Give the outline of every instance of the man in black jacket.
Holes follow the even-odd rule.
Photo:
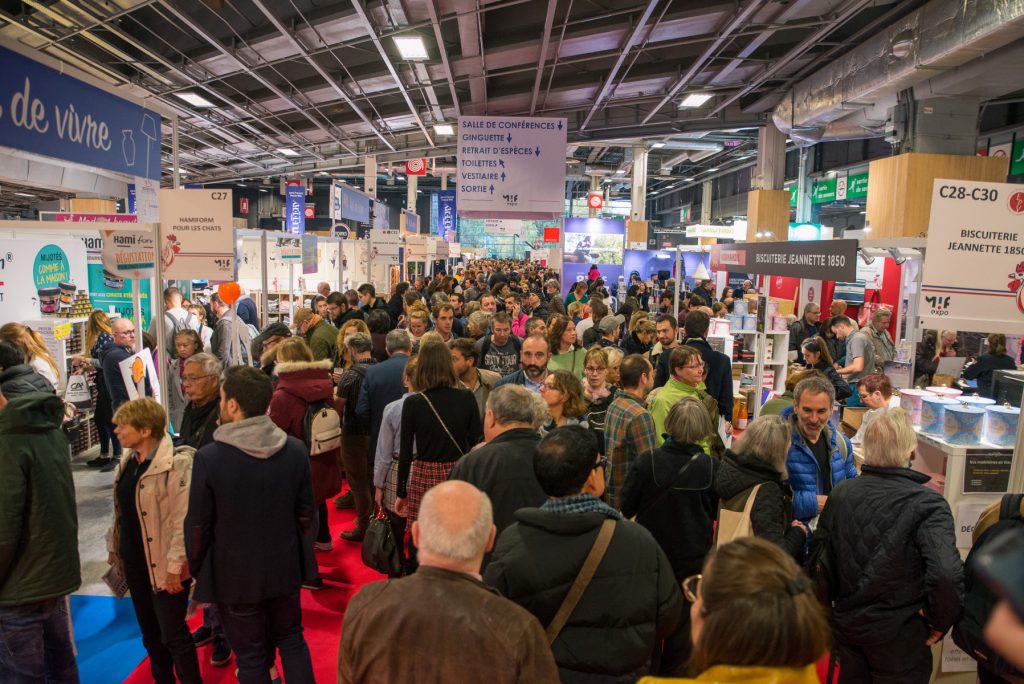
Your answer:
[[[485,445],[471,452],[457,462],[448,479],[468,481],[489,496],[493,506],[493,515],[498,535],[515,520],[514,513],[521,508],[540,506],[547,499],[533,471],[534,452],[541,439],[535,426],[546,411],[537,394],[520,385],[506,385],[496,389],[488,396],[483,422]]]
[[[633,681],[651,672],[651,655],[677,622],[684,603],[668,559],[649,532],[638,524],[622,520],[622,515],[599,499],[604,492],[606,460],[599,457],[597,440],[592,431],[579,426],[566,426],[550,432],[539,444],[534,458],[534,472],[548,499],[540,508],[526,508],[516,512],[516,521],[501,534],[484,576],[485,582],[535,615],[543,625],[551,624],[607,519],[612,521],[612,535],[606,551],[584,593],[551,646],[563,682],[586,682],[591,683]]]
[[[266,413],[273,391],[271,381],[262,371],[250,366],[232,366],[225,372],[221,389],[220,422],[212,443],[195,453],[185,530],[190,574],[197,579],[195,601],[216,603],[227,639],[234,646],[240,682],[266,682],[267,672],[279,651],[286,680],[291,684],[314,684],[310,653],[302,634],[299,592],[303,580],[314,575],[315,568],[306,567],[306,559],[312,558],[312,549],[304,549],[315,512],[307,447],[274,425]]]
[[[728,356],[713,349],[706,340],[709,327],[710,317],[703,311],[690,311],[684,321],[684,339],[682,344],[698,349],[705,364],[706,376],[704,380],[708,394],[715,398],[718,405],[719,413],[727,422],[731,422],[733,407],[733,384],[731,366],[731,361]]]
[[[803,341],[819,334],[821,310],[819,304],[809,301],[804,308],[803,317],[790,326],[789,351],[796,351],[797,357],[797,362],[803,364],[804,360],[801,347]]]
[[[49,381],[25,362],[24,355],[20,347],[13,343],[5,341],[0,341],[0,387],[8,399],[23,394],[36,391],[52,394],[56,391]]]
[[[917,442],[913,429],[902,409],[884,409],[867,425],[864,442],[864,463],[860,477],[840,482],[830,494],[819,519],[814,543],[826,542],[835,576],[831,583],[833,633],[845,681],[927,683],[932,673],[931,648],[961,617],[964,595],[963,565],[956,546],[954,522],[948,503],[939,493],[922,486],[930,478],[908,466]]]

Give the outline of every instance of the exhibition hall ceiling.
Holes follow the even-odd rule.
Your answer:
[[[0,0],[0,34],[74,65],[138,97],[150,98],[179,114],[181,162],[189,180],[235,180],[320,172],[361,174],[361,155],[374,153],[383,164],[428,156],[438,168],[452,170],[459,115],[559,116],[569,119],[568,175],[623,170],[631,164],[631,144],[643,139],[650,150],[649,175],[692,174],[752,157],[758,129],[793,84],[922,4],[873,0],[811,0],[722,2],[711,0],[387,0],[383,2],[300,0]],[[169,167],[171,134],[165,121],[164,144],[165,168]]]

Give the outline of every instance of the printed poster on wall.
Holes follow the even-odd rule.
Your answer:
[[[471,218],[503,217],[525,219],[550,219],[561,215],[564,211],[565,158],[567,125],[565,118],[541,118],[462,116],[458,121],[457,173],[456,177],[457,203],[460,216]]]
[[[61,240],[12,239],[0,240],[0,322],[35,320],[56,314],[62,309],[70,308],[78,290],[86,290],[88,281],[86,249],[81,240],[70,238]]]
[[[936,179],[933,187],[931,211],[918,310],[922,329],[952,329],[993,333],[1018,334],[1024,325],[1024,187],[1019,185]]]
[[[570,286],[581,277],[585,280],[592,266],[596,266],[612,295],[619,276],[623,275],[625,224],[622,220],[590,218],[567,218],[564,222],[563,290],[566,295]]]
[[[235,251],[231,193],[223,190],[195,189],[162,189],[160,193],[160,220],[162,225],[163,241],[160,246],[164,280],[186,280],[197,279],[213,281],[225,281],[233,279],[235,274]]]

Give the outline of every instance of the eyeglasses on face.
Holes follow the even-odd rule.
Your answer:
[[[691,602],[697,602],[699,595],[699,591],[702,578],[702,574],[695,574],[684,579],[681,585],[682,590],[686,599]]]
[[[116,332],[115,334],[126,336],[134,336],[136,335],[136,331],[137,330],[133,329],[132,330],[122,331]]]
[[[542,384],[540,389],[543,391],[561,391],[556,385],[547,383],[546,382]]]
[[[214,376],[211,374],[207,374],[205,375],[194,376],[186,375],[182,377],[182,384],[193,384],[201,380],[207,378]]]
[[[607,457],[602,456],[592,467],[592,469],[602,468],[603,469],[607,469],[609,465],[610,461]]]
[[[600,373],[608,369],[605,367],[599,367],[587,366],[584,370],[589,373]]]

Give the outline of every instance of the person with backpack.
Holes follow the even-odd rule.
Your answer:
[[[341,436],[342,447],[341,456],[345,473],[353,498],[356,514],[356,528],[340,532],[340,538],[347,541],[361,542],[373,510],[373,483],[369,443],[370,427],[368,418],[360,416],[356,411],[367,370],[375,361],[372,355],[374,342],[367,332],[357,332],[349,335],[345,342],[351,365],[341,376],[336,390],[335,406],[343,418]]]
[[[180,289],[172,286],[164,289],[163,296],[165,309],[164,314],[164,324],[165,348],[170,358],[177,358],[174,340],[176,334],[186,330],[195,330],[198,334],[201,330],[201,322],[195,315],[183,307],[183,298]],[[150,329],[151,334],[156,335],[155,322],[151,322]]]
[[[831,599],[833,635],[840,665],[839,684],[861,682],[928,683],[933,672],[932,648],[960,618],[963,608],[964,586],[963,565],[958,551],[953,518],[948,502],[938,492],[923,486],[930,477],[909,467],[918,439],[903,409],[883,409],[867,427],[863,446],[864,463],[860,477],[837,484],[823,507],[812,545],[824,543],[831,571],[826,599]]]
[[[977,661],[979,684],[998,684],[1024,681],[1024,671],[1015,666],[994,650],[985,634],[985,629],[1001,597],[994,592],[992,588],[977,572],[978,558],[990,548],[992,540],[1013,530],[1019,535],[1024,533],[1024,493],[1006,494],[983,511],[974,529],[972,541],[973,545],[965,563],[965,595],[963,616],[953,629],[953,639],[955,643]]]
[[[226,304],[217,293],[210,295],[210,306],[216,316],[217,320],[212,338],[210,351],[216,355],[226,367],[237,365],[248,365],[259,361],[251,359],[251,342],[258,336],[258,332],[253,326],[243,323],[238,317],[234,308]]]
[[[512,322],[510,317],[505,311],[494,314],[491,324],[491,333],[480,340],[477,344],[479,355],[477,366],[478,368],[498,373],[502,377],[510,375],[519,369],[519,360],[522,343],[520,339],[512,335]]]
[[[113,416],[116,433],[125,451],[120,460],[114,479],[114,518],[107,539],[109,562],[126,581],[149,660],[152,678],[156,682],[180,682],[184,684],[200,684],[201,678],[196,648],[186,622],[191,580],[186,554],[184,521],[188,510],[194,449],[187,447],[175,448],[165,428],[167,416],[162,406],[151,398],[140,398],[122,403]]]
[[[333,383],[330,374],[333,362],[329,360],[315,361],[309,348],[301,337],[291,337],[281,342],[276,348],[276,382],[267,413],[273,423],[287,434],[304,442],[307,448],[313,485],[313,501],[321,510],[315,518],[305,553],[315,550],[330,550],[332,546],[327,521],[326,501],[341,488],[340,457],[338,451],[340,444],[340,420],[332,403]],[[317,570],[316,575],[305,579],[303,587],[311,589],[323,588],[323,581]],[[326,450],[313,440],[321,434],[326,434]],[[320,411],[324,411],[325,429],[314,422]],[[310,562],[310,568],[316,568],[316,562]],[[331,444],[331,433],[335,439]]]

